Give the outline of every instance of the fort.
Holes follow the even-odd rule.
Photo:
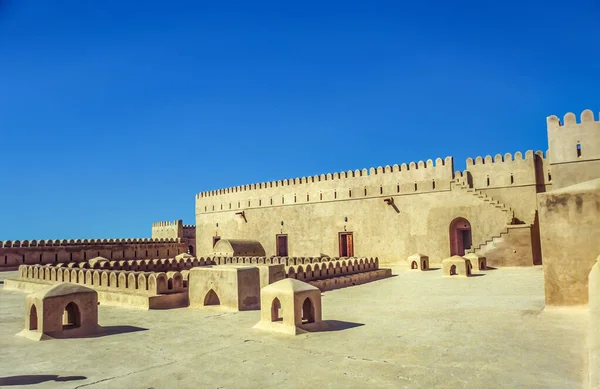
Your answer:
[[[364,360],[381,367],[381,381],[390,385],[403,375],[385,366],[409,370],[420,387],[434,387],[444,380],[446,387],[461,387],[467,381],[476,387],[495,387],[475,373],[492,365],[497,382],[513,382],[512,387],[600,387],[599,300],[600,218],[600,122],[589,109],[577,116],[547,117],[548,150],[467,157],[464,171],[455,170],[453,157],[273,181],[200,192],[195,197],[195,225],[184,225],[182,220],[152,223],[151,238],[4,241],[0,243],[0,267],[3,277],[2,302],[11,301],[10,320],[0,337],[4,344],[17,348],[12,335],[19,333],[34,341],[90,336],[89,344],[107,345],[102,340],[121,319],[147,324],[156,336],[177,328],[182,341],[200,343],[185,347],[166,336],[160,343],[175,355],[177,350],[211,346],[210,361],[244,357],[241,348],[259,358],[243,368],[258,380],[267,378],[255,368],[295,354],[276,345],[285,344],[299,352],[305,345],[313,356],[338,346],[345,338],[337,332],[356,333],[341,352],[365,352]],[[459,366],[473,365],[471,373],[465,368],[458,379],[445,380],[454,367],[442,366],[442,374],[421,371],[423,363],[451,358]],[[137,372],[117,377],[110,362],[96,382],[104,382],[103,373],[115,376],[114,386],[129,387]],[[356,380],[375,374],[371,369],[331,354],[328,359],[353,366]],[[522,366],[514,383],[508,375],[516,347],[524,354]],[[307,353],[292,360],[331,378]],[[119,334],[128,347],[138,347],[136,332]],[[472,342],[485,332],[493,352]],[[232,357],[214,339],[235,343]],[[536,386],[539,375],[548,375],[547,386]],[[75,331],[86,316],[85,328]],[[195,357],[209,363],[202,353]],[[24,349],[36,350],[29,342]],[[403,349],[417,350],[413,356]],[[230,373],[243,381],[241,373]]]

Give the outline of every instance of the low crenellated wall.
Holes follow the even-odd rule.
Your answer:
[[[160,257],[171,257],[188,251],[190,245],[181,239],[144,239],[114,239],[38,240],[8,241],[0,242],[0,270],[12,270],[23,264],[55,264],[80,263],[96,257],[104,257],[110,260],[141,259],[148,259]]]
[[[84,285],[97,291],[99,296],[99,302],[104,305],[119,306],[146,309],[164,309],[187,306],[187,292],[181,272],[176,271],[160,272],[96,269],[69,267],[30,265],[20,265],[18,278],[5,280],[5,288],[9,290],[18,290],[29,293],[37,291],[56,283],[66,282]]]

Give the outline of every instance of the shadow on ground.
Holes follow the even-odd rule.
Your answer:
[[[17,376],[0,377],[0,387],[8,386],[12,386],[31,385],[38,384],[50,381],[62,382],[80,380],[84,380],[88,378],[84,376],[69,376],[47,375],[19,375]]]
[[[91,336],[83,336],[86,337],[101,337],[114,335],[135,332],[142,331],[146,331],[149,329],[140,327],[124,325],[118,326],[103,326],[99,332]]]
[[[321,325],[318,330],[310,331],[308,332],[322,332],[339,331],[353,328],[365,325],[362,323],[348,322],[344,321],[332,320],[323,320]]]

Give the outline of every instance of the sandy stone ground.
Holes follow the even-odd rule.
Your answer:
[[[100,324],[107,330],[102,337],[35,342],[14,335],[24,327],[25,294],[0,290],[0,388],[229,388],[536,388],[582,388],[585,383],[586,365],[587,310],[579,308],[544,310],[543,271],[541,267],[495,269],[470,278],[443,278],[440,270],[422,272],[393,266],[394,277],[364,285],[323,293],[323,316],[330,330],[293,337],[252,330],[260,315],[259,311],[232,313],[186,309],[142,311],[100,306]],[[0,280],[16,276],[16,272],[0,273]]]

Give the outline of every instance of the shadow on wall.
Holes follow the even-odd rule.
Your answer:
[[[362,323],[358,323],[341,321],[335,320],[323,320],[321,325],[319,329],[311,330],[306,330],[309,332],[322,332],[339,331],[353,328],[365,325]]]
[[[33,385],[50,381],[61,382],[80,380],[84,380],[88,378],[84,376],[69,376],[47,375],[20,375],[17,376],[0,377],[0,387],[10,386]]]

